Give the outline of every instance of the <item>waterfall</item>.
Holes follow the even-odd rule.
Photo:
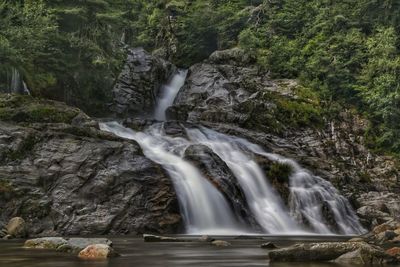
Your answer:
[[[115,122],[100,123],[100,130],[111,132],[120,137],[137,141],[140,145],[146,157],[159,164],[169,173],[174,185],[180,205],[181,210],[188,234],[235,234],[244,232],[244,228],[239,224],[226,200],[223,196],[206,178],[201,175],[200,171],[188,162],[182,159],[184,150],[189,145],[188,141],[182,138],[174,138],[166,136],[161,123],[154,124],[145,132],[136,132],[121,125]]]
[[[244,192],[249,205],[252,212],[255,216],[258,222],[263,228],[265,232],[282,234],[287,233],[299,233],[303,232],[293,219],[291,218],[282,201],[269,183],[260,166],[240,148],[233,138],[202,127],[201,129],[188,129],[187,132],[191,141],[205,145],[211,148],[228,166],[239,182]]]
[[[349,203],[334,187],[331,183],[311,173],[292,160],[276,154],[268,153],[259,146],[244,139],[223,134],[201,126],[186,128],[182,125],[186,132],[187,138],[168,136],[165,131],[163,122],[155,123],[142,132],[133,131],[116,122],[99,123],[101,130],[110,132],[123,138],[134,140],[140,145],[146,157],[159,164],[167,171],[173,183],[180,205],[181,212],[188,234],[231,234],[254,233],[249,226],[243,225],[243,221],[234,214],[231,203],[224,196],[207,178],[203,176],[200,170],[184,159],[184,152],[191,145],[204,145],[211,149],[226,165],[237,180],[241,189],[244,193],[247,205],[264,232],[272,234],[308,234],[312,233],[325,234],[362,234],[364,230]],[[271,161],[288,165],[291,170],[288,185],[288,190],[290,194],[287,208],[281,197],[270,183],[265,173],[259,164],[255,161],[256,156],[265,158]],[[180,70],[173,76],[168,85],[163,86],[154,114],[155,118],[160,121],[166,121],[166,111],[173,103],[175,98],[185,81],[187,71]],[[330,219],[326,219],[328,213]]]
[[[26,84],[21,77],[20,73],[16,68],[12,68],[11,71],[11,78],[9,92],[11,93],[22,94],[26,94],[30,95],[30,92]]]
[[[190,139],[208,146],[225,161],[237,178],[246,194],[247,200],[260,225],[267,231],[271,233],[289,233],[302,231],[298,225],[301,221],[294,222],[294,218],[304,218],[313,232],[321,234],[332,234],[336,232],[343,234],[362,234],[364,230],[350,204],[335,188],[332,184],[302,168],[294,161],[275,154],[265,152],[261,147],[241,138],[228,136],[203,127],[187,130]],[[248,152],[263,156],[273,161],[288,165],[292,168],[292,173],[289,178],[290,199],[289,203],[290,213],[284,208],[281,199],[271,187],[257,163],[249,157]],[[325,220],[323,213],[324,207],[331,212],[336,226],[333,230]]]
[[[179,91],[184,84],[187,74],[187,70],[177,70],[179,71],[175,74],[173,76],[169,83],[166,85],[162,86],[160,96],[157,101],[157,103],[154,114],[155,119],[161,121],[165,121],[166,119],[166,112],[167,108],[171,106],[173,103]]]

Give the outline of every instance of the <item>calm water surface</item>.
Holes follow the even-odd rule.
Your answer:
[[[121,254],[121,257],[111,259],[107,261],[86,261],[78,259],[76,256],[47,250],[34,250],[22,248],[23,241],[0,241],[0,267],[132,267],[151,266],[157,267],[162,266],[193,267],[197,266],[206,267],[233,267],[240,266],[244,267],[261,266],[290,267],[288,266],[305,267],[351,267],[349,266],[325,263],[321,264],[293,263],[273,264],[269,264],[267,254],[267,250],[262,249],[258,246],[268,240],[229,240],[233,246],[219,248],[206,243],[197,242],[185,243],[144,243],[141,238],[119,238],[109,238],[113,241],[115,250]],[[284,246],[289,245],[294,242],[275,238],[273,242],[279,246]]]

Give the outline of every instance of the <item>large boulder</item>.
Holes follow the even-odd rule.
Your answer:
[[[34,117],[20,125],[13,119],[26,117],[10,117],[8,122],[0,121],[0,222],[4,222],[14,217],[22,217],[29,226],[27,230],[30,235],[35,236],[121,234],[137,234],[146,232],[163,233],[172,233],[180,229],[182,221],[175,191],[169,177],[161,166],[148,159],[144,156],[140,147],[135,141],[128,141],[98,130],[90,124],[80,123],[71,126],[70,116],[43,112],[40,118]],[[12,114],[24,114],[29,111],[22,112],[24,105],[16,105],[20,99],[13,98],[7,107]],[[37,103],[34,110],[54,110],[53,102]],[[30,109],[31,105],[27,99],[26,107]],[[58,120],[65,117],[69,119],[64,121]],[[31,119],[41,119],[33,123]]]
[[[113,89],[114,102],[111,108],[118,116],[125,117],[128,115],[141,115],[146,114],[152,110],[155,104],[156,96],[157,96],[162,85],[167,82],[171,75],[176,71],[176,67],[170,63],[160,58],[153,56],[145,51],[143,48],[135,48],[133,49],[129,49],[125,65]]]
[[[104,244],[94,244],[86,247],[86,248],[79,252],[78,256],[83,259],[89,259],[100,260],[118,256],[119,254],[114,251],[113,248],[108,245]]]
[[[271,262],[302,262],[325,261],[335,261],[356,264],[375,264],[392,263],[397,261],[395,258],[387,254],[384,250],[379,247],[373,246],[363,242],[327,242],[323,243],[300,243],[287,248],[280,249],[269,252],[269,257]]]
[[[26,237],[27,233],[27,228],[26,223],[24,219],[20,217],[13,217],[8,223],[6,227],[7,233],[13,237],[18,238],[22,238]]]

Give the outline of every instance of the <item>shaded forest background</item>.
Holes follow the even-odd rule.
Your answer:
[[[356,109],[372,121],[367,137],[372,147],[400,154],[400,57],[399,53],[400,1],[396,0],[223,0],[18,0],[0,0],[0,87],[8,87],[11,69],[17,67],[35,96],[63,101],[81,108],[90,114],[101,116],[110,100],[111,89],[124,61],[126,48],[130,46],[141,46],[154,53],[172,61],[179,66],[187,67],[206,58],[215,50],[241,47],[256,57],[259,67],[270,72],[271,78],[296,78],[306,87],[318,94],[326,109],[333,114],[344,106]]]

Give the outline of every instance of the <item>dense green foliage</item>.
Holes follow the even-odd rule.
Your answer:
[[[18,68],[36,95],[66,101],[93,112],[102,110],[110,95],[110,90],[124,58],[123,45],[142,46],[182,66],[187,66],[204,59],[214,51],[238,46],[255,55],[261,68],[270,71],[273,78],[298,78],[304,87],[313,89],[328,109],[332,103],[353,106],[366,114],[372,122],[369,138],[380,147],[400,153],[400,59],[399,54],[400,2],[396,0],[349,0],[343,1],[321,0],[116,0],[22,0],[16,1],[0,0],[0,80],[6,81],[10,67]],[[305,114],[304,123],[318,116],[317,111],[302,103],[286,108],[282,102],[283,111],[294,110],[293,115]]]

